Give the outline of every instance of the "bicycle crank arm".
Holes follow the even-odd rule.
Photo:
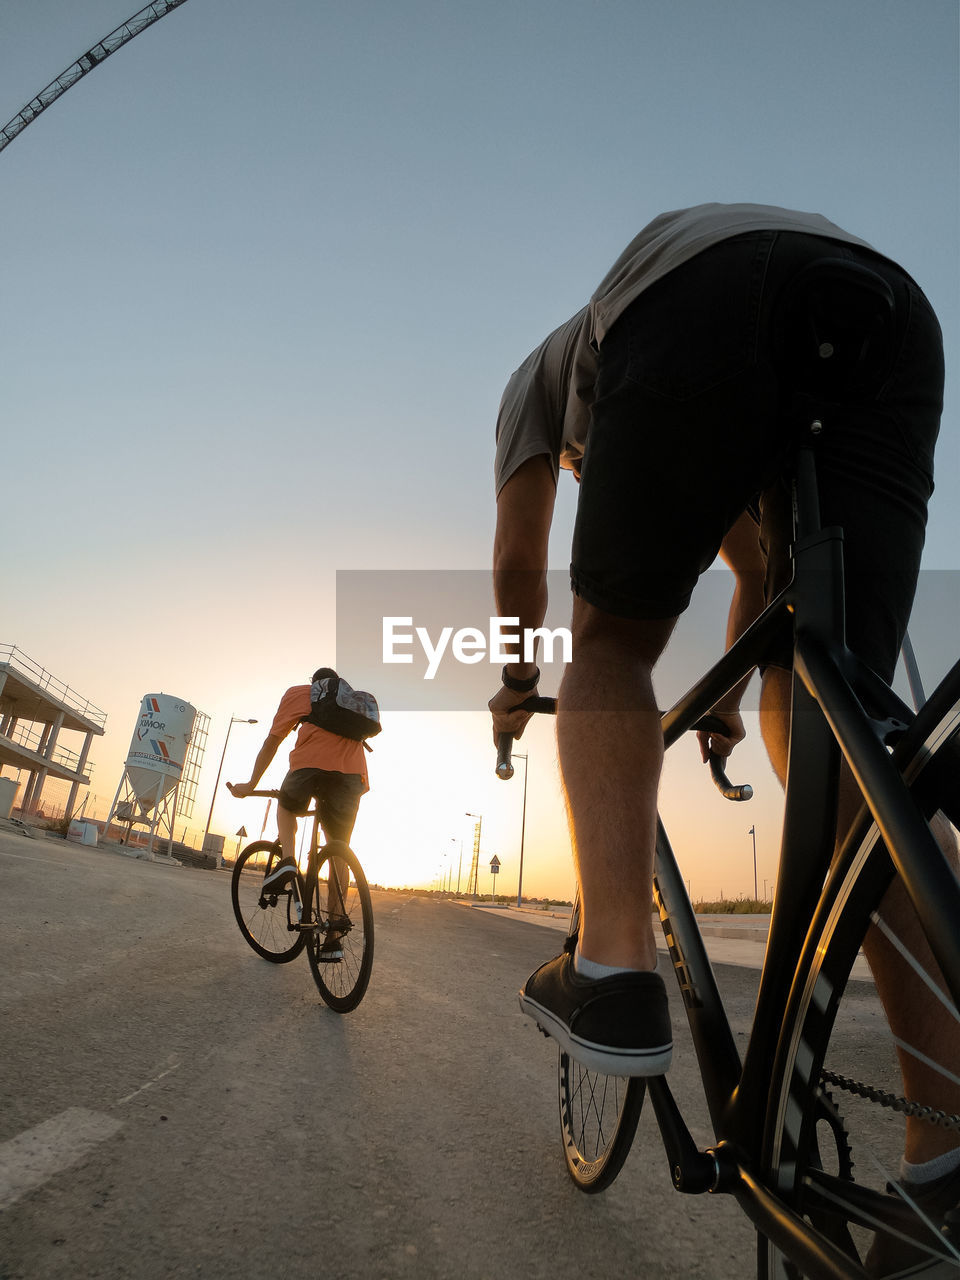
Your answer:
[[[648,1079],[646,1083],[654,1108],[675,1189],[688,1194],[732,1191],[739,1181],[738,1168],[721,1149],[703,1151],[698,1148],[683,1119],[665,1077],[661,1076]]]

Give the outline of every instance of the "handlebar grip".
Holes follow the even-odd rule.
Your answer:
[[[557,702],[556,697],[532,695],[511,709],[516,710],[549,714],[555,714]]]
[[[753,787],[749,784],[733,785],[725,774],[723,763],[723,758],[711,752],[708,761],[712,778],[719,791],[726,799],[734,801],[746,801],[751,799],[753,795]]]
[[[502,780],[509,780],[514,775],[514,768],[511,761],[512,748],[514,739],[514,735],[507,733],[501,733],[498,738],[498,753],[496,771],[498,777]]]
[[[707,713],[691,726],[691,731],[696,732],[705,732],[709,734],[725,734],[729,731],[726,722],[720,717],[712,713]]]
[[[509,733],[501,733],[498,738],[498,756],[496,770],[497,776],[502,780],[509,780],[515,774],[511,759],[514,735]],[[556,697],[531,695],[511,709],[533,713],[556,714]]]

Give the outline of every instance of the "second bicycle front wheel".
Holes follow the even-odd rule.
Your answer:
[[[316,983],[324,1002],[337,1012],[348,1012],[359,1004],[368,986],[373,961],[374,931],[372,900],[364,873],[357,857],[344,842],[330,842],[318,852],[317,880],[310,879],[310,928],[306,932],[308,961]]]
[[[305,938],[299,931],[299,899],[293,885],[269,895],[262,894],[263,879],[275,869],[281,858],[280,846],[273,842],[256,842],[243,849],[234,866],[231,881],[231,899],[236,920],[244,937],[252,949],[263,958],[273,963],[285,963],[294,959],[303,949]]]

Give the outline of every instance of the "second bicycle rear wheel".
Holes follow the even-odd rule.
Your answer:
[[[305,933],[309,964],[318,988],[325,1003],[338,1012],[349,1012],[360,1003],[368,985],[373,963],[374,929],[372,901],[364,873],[356,856],[344,842],[330,842],[318,852],[317,877],[310,892],[310,929]]]

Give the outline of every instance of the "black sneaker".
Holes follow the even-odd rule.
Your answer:
[[[878,1280],[957,1280],[960,1275],[960,1260],[954,1254],[949,1258],[933,1255],[919,1244],[878,1231],[869,1250],[864,1264],[868,1275]],[[936,1240],[936,1235],[948,1224],[953,1228],[949,1238],[956,1249],[960,1235],[960,1167],[952,1172],[927,1184],[898,1183],[889,1188],[901,1202],[908,1198],[935,1226],[929,1229],[928,1239]]]
[[[342,935],[333,935],[329,933],[325,937],[317,956],[318,963],[340,963],[343,959],[343,952]]]
[[[540,1029],[557,1040],[564,1051],[588,1069],[615,1076],[656,1076],[668,1071],[672,1054],[672,1033],[665,985],[656,972],[629,972],[597,980],[582,977],[575,972],[570,950],[537,969],[519,993],[520,1009],[535,1020]]]
[[[270,874],[264,877],[261,887],[261,893],[265,895],[274,894],[286,889],[295,881],[297,873],[297,866],[293,858],[284,856]]]

